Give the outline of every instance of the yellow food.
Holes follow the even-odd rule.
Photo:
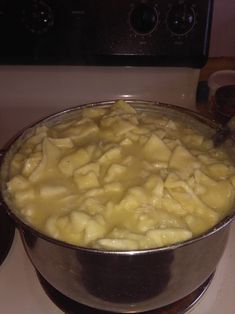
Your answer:
[[[17,213],[31,225],[54,238],[81,246],[115,250],[132,250],[166,246],[187,240],[200,234],[211,228],[230,212],[234,204],[235,188],[235,169],[224,150],[213,147],[211,140],[205,137],[196,130],[181,122],[159,114],[153,115],[146,112],[138,112],[124,101],[118,101],[110,108],[87,108],[82,110],[77,117],[36,128],[34,134],[25,141],[12,159],[10,165],[10,177],[7,185],[8,193]]]

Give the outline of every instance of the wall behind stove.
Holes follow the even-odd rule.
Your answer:
[[[235,0],[214,0],[214,14],[213,19],[211,39],[210,46],[210,57],[235,57]]]

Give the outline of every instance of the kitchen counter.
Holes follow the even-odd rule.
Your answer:
[[[214,72],[221,70],[226,70],[230,69],[231,70],[235,70],[235,57],[220,57],[216,58],[209,58],[207,64],[201,69],[200,74],[199,80],[202,81],[207,81],[210,75]]]
[[[235,70],[235,57],[222,57],[218,58],[209,58],[209,59],[206,65],[201,69],[199,78],[198,91],[197,104],[196,106],[198,111],[202,114],[214,120],[216,120],[216,118],[211,104],[209,100],[209,88],[207,84],[207,82],[211,74],[217,71],[224,70]]]

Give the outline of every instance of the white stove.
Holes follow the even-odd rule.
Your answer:
[[[13,136],[23,128],[42,118],[54,113],[74,106],[97,101],[102,101],[123,98],[149,100],[168,103],[173,103],[193,109],[195,106],[195,96],[200,70],[190,68],[140,67],[97,67],[75,66],[0,66],[0,108],[1,112],[0,119],[0,148]]]
[[[44,117],[51,114],[80,104],[117,99],[138,99],[169,103],[196,110],[195,99],[200,69],[207,61],[213,0],[157,0],[94,1],[88,0],[73,1],[35,0],[3,0],[0,4],[0,36],[1,40],[0,61],[0,145],[2,149],[17,132]],[[17,230],[9,253],[0,267],[0,314],[61,314],[60,309],[51,301],[42,288],[24,249]],[[211,283],[203,296],[190,311],[191,314],[235,314],[234,292],[235,288],[235,248],[233,241],[235,234],[235,224],[232,224],[229,238],[225,252],[217,268]]]

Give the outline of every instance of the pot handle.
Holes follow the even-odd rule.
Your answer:
[[[5,152],[5,150],[4,149],[0,149],[0,160],[1,160]]]
[[[0,164],[1,162],[1,161],[5,153],[5,150],[1,149],[0,150]]]
[[[1,163],[5,153],[5,150],[1,149],[0,150],[0,165],[1,167]],[[0,208],[2,205],[2,201],[0,196]],[[1,183],[0,181],[0,185],[1,187]]]

